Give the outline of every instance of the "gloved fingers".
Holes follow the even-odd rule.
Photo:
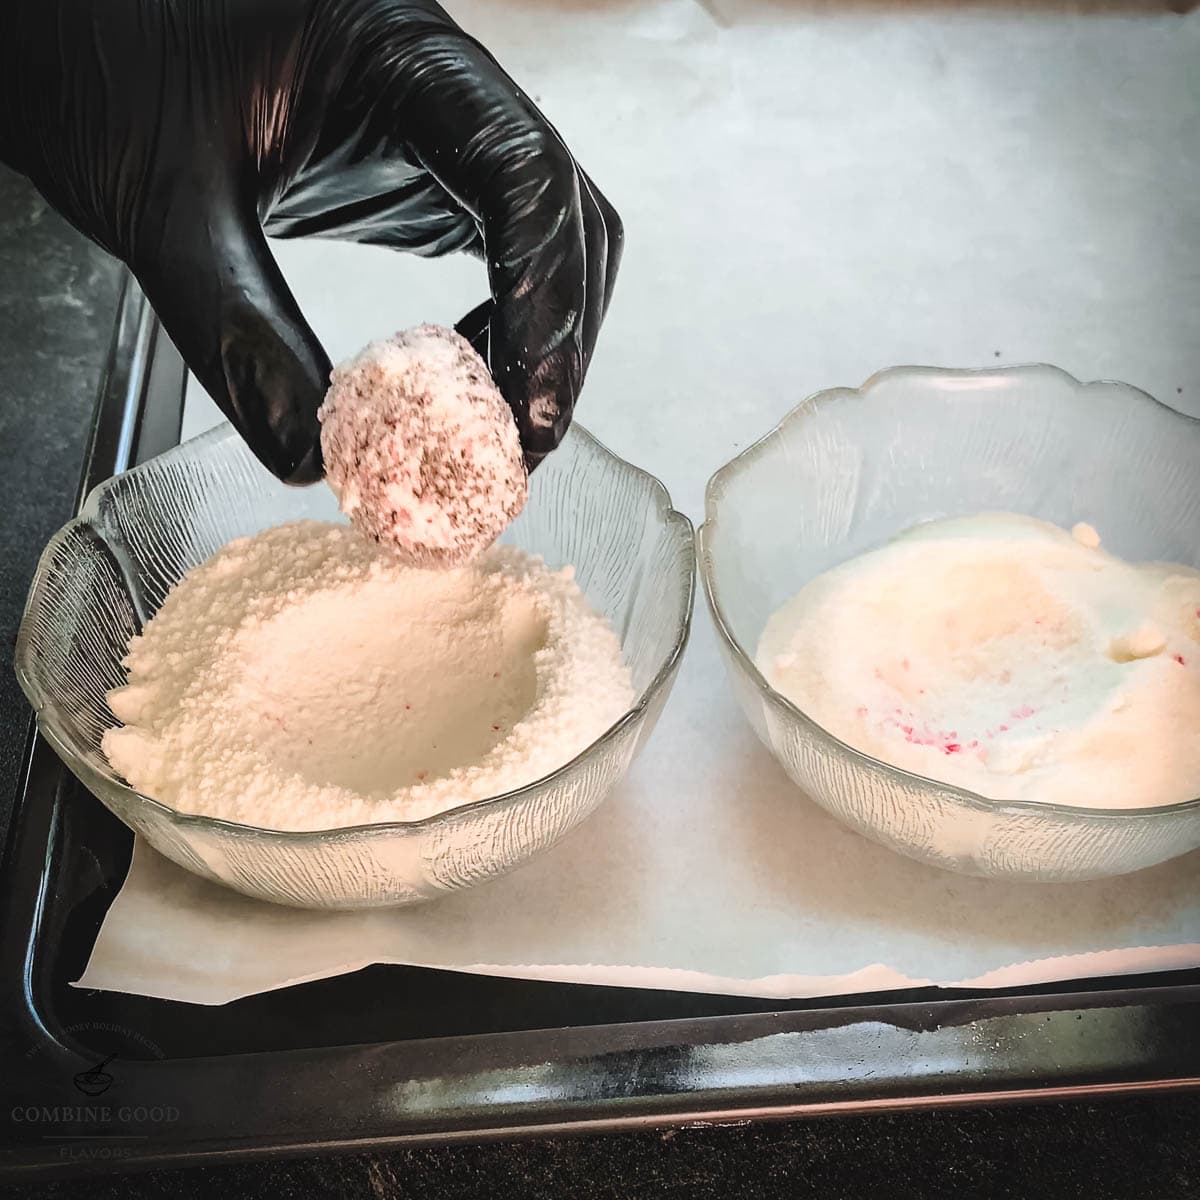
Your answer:
[[[331,363],[302,315],[268,247],[254,209],[212,199],[178,206],[152,253],[139,254],[131,264],[149,300],[186,363],[263,464],[282,480],[299,485],[317,481],[323,473],[317,412],[328,384]]]
[[[582,329],[582,354],[585,371],[590,360],[611,295],[622,247],[623,230],[616,212],[584,174],[580,171],[581,209],[585,232],[585,293]],[[485,360],[490,360],[490,327],[496,310],[495,301],[486,301],[465,315],[455,328],[466,337]],[[526,442],[527,465],[533,470],[545,455]]]
[[[562,288],[549,287],[533,297],[546,307],[532,310],[524,279],[519,286],[497,295],[491,323],[490,362],[498,380],[506,367],[524,389],[524,404],[514,404],[528,468],[531,472],[560,443],[572,419],[575,403],[591,360],[611,294],[623,234],[616,213],[576,167],[578,206],[577,228],[568,235],[571,245],[566,260],[549,258],[549,265],[560,270]],[[529,329],[551,331],[540,356],[528,356]],[[571,337],[554,340],[567,325],[555,325],[556,317],[562,321],[570,315]],[[582,274],[578,274],[577,254],[582,257]],[[614,232],[616,255],[612,256]]]
[[[412,49],[412,63],[395,73],[396,127],[405,130],[414,153],[452,198],[480,224],[494,308],[489,324],[490,364],[494,378],[514,412],[531,467],[557,445],[568,425],[603,311],[606,251],[603,221],[565,145],[531,102],[479,46],[453,27],[428,27]]]
[[[489,325],[489,362],[494,378],[514,411],[530,470],[559,444],[571,420],[600,322],[589,320],[589,312],[600,307],[593,288],[598,255],[587,239],[596,232],[585,220],[579,178],[573,170],[569,184],[561,179],[562,163],[548,167],[557,178],[520,181],[484,215],[484,241],[494,308]]]
[[[623,229],[617,213],[583,172],[579,172],[581,212],[584,227],[585,273],[581,343],[583,370],[587,370],[612,293],[623,245]],[[491,326],[496,310],[495,301],[489,301],[476,307],[459,322],[457,328],[486,360],[491,360]],[[525,440],[527,463],[531,471],[560,439],[566,427],[565,422],[552,444],[544,451],[534,442]]]

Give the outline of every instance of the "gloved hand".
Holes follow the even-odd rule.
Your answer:
[[[610,296],[623,242],[619,219],[539,112],[487,53],[430,0],[5,0],[0,6],[0,157],[27,175],[74,225],[128,263],[189,366],[268,468],[289,482],[308,483],[321,475],[317,410],[328,381],[330,363],[281,276],[264,236],[332,236],[434,256],[462,249],[485,257],[492,298],[459,324],[485,356],[515,415],[531,467],[556,446],[568,425]]]

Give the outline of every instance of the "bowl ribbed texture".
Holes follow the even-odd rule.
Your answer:
[[[328,488],[288,489],[263,470],[230,427],[223,427],[98,487],[80,516],[55,535],[41,559],[18,638],[16,672],[46,737],[72,771],[117,816],[165,855],[190,870],[258,898],[305,907],[344,908],[404,904],[481,883],[554,843],[595,809],[621,777],[657,719],[674,678],[690,622],[694,575],[693,531],[658,481],[615,456],[578,426],[533,476],[529,504],[502,539],[544,557],[552,567],[573,563],[581,589],[617,631],[638,699],[629,713],[579,757],[542,781],[504,796],[469,804],[429,819],[324,832],[282,833],[178,813],[135,792],[110,770],[99,741],[114,719],[105,702],[105,692],[124,681],[121,663],[128,640],[158,608],[173,584],[230,540],[297,519],[341,520]]]
[[[1200,800],[1153,809],[1107,810],[1058,806],[999,802],[898,771],[851,749],[824,731],[767,684],[752,659],[768,616],[813,577],[924,520],[999,509],[1029,514],[1069,527],[1080,519],[1097,526],[1107,549],[1127,559],[1169,561],[1200,567],[1200,423],[1121,383],[1082,384],[1053,367],[1035,366],[979,372],[900,368],[876,376],[860,389],[823,392],[796,407],[775,430],[716,473],[709,482],[700,546],[701,570],[733,690],[758,736],[807,795],[852,828],[914,858],[969,874],[1046,881],[1082,880],[1134,871],[1200,847]]]

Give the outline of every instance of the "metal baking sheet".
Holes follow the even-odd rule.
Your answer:
[[[72,988],[129,861],[133,837],[101,806],[88,798],[43,742],[31,737],[27,774],[3,857],[7,907],[0,951],[0,1026],[6,1051],[0,1082],[0,1172],[12,1178],[357,1147],[689,1123],[727,1122],[828,1113],[1195,1087],[1200,1081],[1200,971],[979,993],[930,989],[787,1004],[730,997],[483,978],[409,967],[381,966],[212,1008]],[[162,450],[179,436],[183,367],[132,283],[123,300],[79,496],[98,480]]]

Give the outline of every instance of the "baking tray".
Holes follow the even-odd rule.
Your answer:
[[[926,989],[795,1002],[514,980],[387,965],[212,1007],[73,988],[128,866],[133,835],[79,786],[42,740],[30,733],[26,772],[3,858],[4,925],[0,938],[0,1173],[20,1177],[354,1148],[674,1124],[732,1123],[765,1118],[1196,1087],[1200,1082],[1200,970],[985,992]],[[125,286],[80,488],[80,500],[95,483],[174,444],[179,437],[186,372],[133,282]]]

